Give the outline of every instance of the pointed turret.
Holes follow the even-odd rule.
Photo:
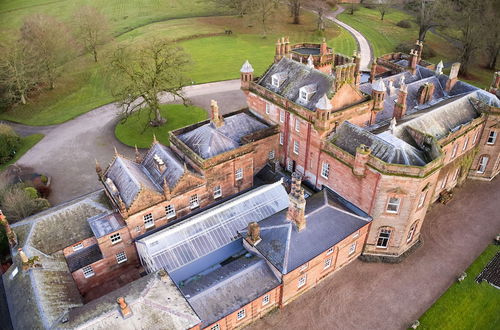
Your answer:
[[[437,75],[441,75],[442,73],[442,71],[444,67],[443,61],[441,60],[437,65],[435,71],[435,72]]]
[[[102,181],[103,181],[103,172],[102,168],[99,163],[97,159],[95,159],[95,167],[96,173],[98,177],[99,180]]]
[[[249,89],[250,84],[253,80],[253,76],[254,70],[252,66],[247,59],[240,70],[240,77],[241,89],[245,91]]]
[[[309,55],[308,59],[307,60],[307,66],[310,68],[314,68],[314,60],[312,56],[313,55]]]
[[[139,151],[137,147],[137,145],[135,145],[135,159],[136,163],[142,163],[143,158],[142,157],[142,156]]]

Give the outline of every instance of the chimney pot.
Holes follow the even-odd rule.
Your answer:
[[[121,314],[124,319],[129,318],[131,315],[132,317],[132,312],[130,308],[126,302],[124,297],[119,297],[118,299],[117,297],[117,302],[119,305]]]
[[[24,264],[28,263],[29,260],[27,256],[23,250],[21,249],[23,248],[19,248],[18,250],[22,263]]]
[[[222,117],[219,112],[219,108],[217,103],[215,100],[211,100],[211,106],[210,104],[211,110],[211,120],[215,127],[218,127],[216,128],[223,126],[224,122]]]
[[[257,222],[252,222],[248,224],[248,230],[247,235],[245,239],[250,245],[255,246],[261,241],[260,234],[260,228]]]

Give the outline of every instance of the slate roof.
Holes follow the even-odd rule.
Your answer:
[[[479,283],[485,281],[497,288],[500,289],[500,252],[497,252],[496,254],[483,270],[476,278],[476,282]]]
[[[104,258],[98,245],[99,244],[95,244],[90,246],[86,247],[67,256],[66,259],[68,266],[69,270],[71,273],[75,271],[93,263]]]
[[[269,127],[265,124],[247,113],[244,112],[229,116],[224,117],[224,124],[218,128],[210,122],[184,133],[178,135],[178,138],[197,154],[204,159],[208,159],[220,154],[237,148],[242,145],[242,138],[247,135]]]
[[[149,272],[163,268],[170,272],[207,255],[218,249],[231,243],[238,239],[238,230],[246,228],[251,221],[259,221],[275,213],[284,209],[288,206],[288,196],[280,181],[272,184],[262,186],[214,207],[193,216],[179,223],[152,234],[144,238],[137,240],[136,245],[140,256]]]
[[[170,188],[173,189],[183,174],[186,168],[182,162],[169,147],[164,146],[159,143],[154,143],[144,157],[143,161],[140,163],[130,160],[122,156],[117,155],[105,173],[105,177],[111,179],[116,187],[121,198],[127,207],[130,207],[143,187],[144,188],[159,193],[163,193],[163,180],[165,178]],[[155,156],[159,157],[164,163],[166,168],[164,172],[160,173],[155,163]],[[111,187],[108,187],[111,192]]]
[[[389,132],[376,135],[363,128],[345,121],[338,128],[331,141],[335,145],[355,156],[357,148],[361,143],[371,148],[371,154],[376,157],[387,163],[399,164],[406,165],[423,166],[431,160],[429,154],[394,136]]]
[[[287,210],[281,211],[266,219],[259,222],[261,242],[254,247],[283,274],[287,274],[320,254],[369,223],[371,219],[368,215],[352,204],[348,204],[332,191],[326,188],[320,192],[306,199],[306,228],[298,232],[290,221],[286,219]],[[244,237],[246,230],[239,231]],[[338,207],[339,203],[343,205],[342,209]]]
[[[79,307],[72,309],[67,316],[67,323],[58,323],[55,328],[62,329],[150,329],[189,329],[200,323],[200,319],[168,275],[160,277],[158,273],[152,273],[126,285],[108,294]],[[132,315],[125,320],[121,315],[116,301],[117,297],[124,297],[126,302],[132,311]]]
[[[306,65],[287,58],[283,58],[277,63],[273,64],[270,68],[259,80],[258,84],[291,101],[301,105],[310,110],[315,112],[317,103],[323,95],[329,93],[333,87],[334,78]],[[310,98],[308,102],[299,102],[299,91],[301,87],[307,86],[312,84],[316,85],[316,92]],[[276,87],[272,85],[272,74],[281,73],[285,75],[285,80],[281,82],[280,86]]]
[[[87,221],[89,224],[95,237],[99,238],[117,230],[126,226],[126,223],[118,212],[107,214],[102,214],[92,217],[88,218]]]
[[[13,257],[14,264],[3,276],[6,296],[14,329],[50,329],[65,314],[68,309],[82,304],[81,298],[70,272],[61,249],[92,236],[92,232],[86,220],[89,216],[111,212],[103,189],[44,211],[11,225],[12,229],[19,237],[18,247],[22,247],[28,257],[39,256],[42,267],[33,268],[26,272],[22,271],[21,262],[16,250]]]
[[[244,256],[223,266],[208,274],[197,276],[197,278],[186,284],[181,290],[188,299],[196,312],[203,321],[203,326],[207,326],[229,314],[238,310],[242,307],[280,285],[280,281],[278,280],[264,260],[254,256]]]

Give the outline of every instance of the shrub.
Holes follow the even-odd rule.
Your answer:
[[[415,48],[415,45],[412,43],[402,43],[398,45],[397,45],[394,50],[395,52],[399,52],[407,54],[409,54],[410,50]],[[436,53],[431,47],[424,45],[422,56],[422,59],[428,59],[436,56]]]
[[[403,20],[399,21],[396,25],[399,27],[404,28],[411,28],[411,22],[408,20]]]
[[[28,195],[31,199],[35,199],[39,197],[38,195],[38,191],[35,188],[31,187],[27,187],[23,189]]]
[[[47,184],[48,180],[48,177],[44,175],[41,175],[41,181],[43,184]]]
[[[17,151],[21,144],[21,139],[13,129],[9,126],[4,124],[0,124],[0,164],[6,163],[12,159]]]

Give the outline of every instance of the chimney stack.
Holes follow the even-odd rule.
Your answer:
[[[445,90],[448,92],[450,92],[458,80],[458,75],[461,64],[457,62],[452,65],[448,80],[446,84]]]
[[[257,222],[252,222],[248,224],[248,230],[247,235],[245,239],[251,246],[255,246],[261,241],[260,234],[260,228]]]
[[[426,83],[421,86],[420,87],[417,93],[418,103],[420,104],[424,104],[430,101],[431,100],[434,93],[435,87],[433,83]]]
[[[369,159],[371,152],[369,147],[363,144],[360,145],[360,146],[356,148],[356,152],[353,170],[354,175],[359,176],[364,176],[366,171],[366,165]]]
[[[417,59],[417,63],[419,63],[422,57],[423,49],[423,41],[417,40],[416,43],[416,49]]]
[[[23,264],[27,264],[29,261],[28,257],[27,256],[23,250],[21,249],[23,248],[19,248],[18,251],[20,257]]]
[[[281,39],[278,39],[276,43],[275,53],[274,62],[276,63],[280,61],[282,57],[281,44]]]
[[[291,47],[288,35],[285,39],[285,54],[284,54],[287,58],[291,58]]]
[[[132,316],[132,311],[126,302],[124,297],[119,297],[118,299],[117,297],[117,302],[119,305],[121,314],[124,319],[126,319]]]
[[[411,49],[410,51],[409,68],[409,69],[413,76],[416,72],[416,68],[418,61],[418,51],[416,50]]]
[[[215,100],[211,100],[211,106],[210,104],[211,110],[211,120],[214,126],[218,128],[219,127],[223,126],[224,122],[223,118],[222,117],[219,112],[219,108],[217,103]]]
[[[320,55],[322,56],[327,54],[328,50],[326,40],[327,39],[323,38],[320,48]]]
[[[302,230],[306,228],[305,210],[306,200],[305,202],[304,191],[301,185],[301,176],[296,171],[292,175],[292,181],[291,190],[289,196],[289,205],[287,215],[288,220],[294,223],[296,230],[300,232]]]
[[[406,110],[407,89],[407,87],[405,84],[401,84],[398,95],[398,99],[396,101],[394,106],[393,117],[399,120],[400,119],[405,116]]]
[[[374,60],[371,65],[370,76],[370,83],[374,83],[375,82],[375,78],[377,67],[376,60]]]

